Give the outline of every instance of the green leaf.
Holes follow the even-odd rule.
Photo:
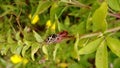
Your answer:
[[[107,39],[107,42],[108,46],[114,54],[116,54],[119,58],[120,56],[120,41],[118,39],[110,37],[105,38]]]
[[[22,50],[24,43],[20,40],[19,39],[18,43],[15,53],[18,54],[20,54]]]
[[[6,38],[5,40],[5,35],[4,34],[0,34],[0,42],[5,42]]]
[[[76,41],[74,45],[74,49],[76,56],[74,57],[77,57],[78,61],[80,59],[79,56],[78,44],[79,42],[79,34],[75,35],[77,36]]]
[[[120,0],[107,0],[108,4],[110,8],[116,11],[120,11]]]
[[[92,29],[92,21],[91,12],[90,12],[87,19],[86,24],[86,31],[91,31]]]
[[[35,39],[36,37],[37,42],[43,42],[43,40],[39,34],[37,32],[33,31],[34,35]]]
[[[108,58],[107,45],[106,46],[105,41],[103,41],[98,48],[96,54],[95,62],[96,66],[96,68],[108,68]]]
[[[69,26],[70,24],[70,20],[68,16],[66,17],[64,22],[66,26]]]
[[[54,22],[56,13],[58,6],[58,5],[55,1],[54,4],[51,6],[50,11],[50,16],[51,22]]]
[[[87,20],[86,29],[87,31],[91,31],[92,29],[92,18],[88,18]]]
[[[48,51],[46,45],[43,45],[42,48],[43,53],[48,56]]]
[[[17,53],[16,52],[16,48],[17,50],[18,44],[16,43],[12,44],[9,45],[11,45],[10,49],[13,54]]]
[[[103,39],[104,38],[99,38],[89,43],[84,47],[79,50],[79,54],[89,54],[95,52],[97,48]]]
[[[96,10],[93,15],[92,17],[93,27],[93,31],[100,31],[104,32],[107,28],[107,24],[106,19],[108,7],[106,2],[103,2],[100,7],[101,8],[96,9]]]
[[[57,26],[58,31],[64,30],[68,29],[67,28],[64,24],[59,21],[57,15],[55,15],[55,22]]]
[[[5,5],[0,5],[1,7],[4,11],[4,12],[0,14],[0,17],[4,16],[8,14],[10,14],[10,12],[12,12],[17,9],[15,6],[11,5],[7,5],[3,4]]]
[[[73,63],[69,65],[68,68],[86,68],[84,65],[76,63]]]
[[[23,40],[34,41],[35,41],[35,39],[33,35],[33,32],[28,32],[29,27],[25,27],[23,31],[23,36],[24,34],[23,38],[24,36]]]
[[[51,7],[50,10],[50,19],[52,23],[55,21],[55,15],[59,18],[66,9],[68,7],[64,6],[66,7],[58,7],[63,5],[57,2],[54,2]]]
[[[1,67],[5,68],[7,66],[7,62],[4,58],[0,57],[0,63]]]
[[[20,31],[16,33],[15,37],[17,41],[21,40],[20,33]]]
[[[72,25],[72,27],[68,29],[71,29],[72,33],[77,34],[75,33],[84,34],[86,31],[86,22],[79,22],[78,24]]]
[[[11,44],[12,43],[14,43],[13,38],[12,40],[11,30],[8,30],[8,34],[6,35],[8,35],[7,40],[7,42]]]
[[[24,43],[27,44],[23,47],[22,52],[22,56],[24,56],[26,52],[30,47],[32,44],[30,41],[25,40]]]
[[[66,27],[62,22],[61,24],[58,20],[57,24],[58,28],[59,31],[67,29],[66,28]]]
[[[113,65],[114,67],[112,68],[120,68],[120,58],[116,58],[113,63]]]
[[[53,60],[57,59],[56,58],[57,51],[60,45],[58,44],[56,44],[55,49],[53,52]]]
[[[33,42],[31,49],[31,57],[33,61],[35,60],[34,55],[38,50],[40,48],[39,43],[35,42]]]
[[[50,1],[39,1],[39,4],[37,8],[35,13],[33,14],[32,21],[36,15],[40,14],[49,8],[52,4],[52,2]]]
[[[10,45],[6,44],[1,44],[5,46],[2,47],[1,53],[2,55],[6,55],[10,47]]]

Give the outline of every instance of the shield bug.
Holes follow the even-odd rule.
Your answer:
[[[56,43],[57,43],[61,41],[65,38],[68,37],[68,32],[67,31],[63,31],[57,34],[52,34],[49,36],[48,37],[45,41],[47,44]]]

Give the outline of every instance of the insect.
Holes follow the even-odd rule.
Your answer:
[[[45,41],[47,44],[56,43],[57,43],[63,40],[63,39],[68,37],[68,32],[67,31],[63,31],[57,34],[52,34],[49,36],[48,37]]]

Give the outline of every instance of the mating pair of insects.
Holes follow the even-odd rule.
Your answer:
[[[52,34],[49,36],[48,37],[45,41],[47,44],[56,43],[61,42],[63,39],[71,37],[72,36],[68,36],[68,32],[66,31],[62,31],[62,32],[57,33],[59,34]]]

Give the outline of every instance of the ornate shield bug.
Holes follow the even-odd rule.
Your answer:
[[[68,36],[68,32],[67,31],[63,31],[57,34],[52,34],[49,36],[48,37],[45,41],[47,44],[56,43],[60,42],[61,41]]]

